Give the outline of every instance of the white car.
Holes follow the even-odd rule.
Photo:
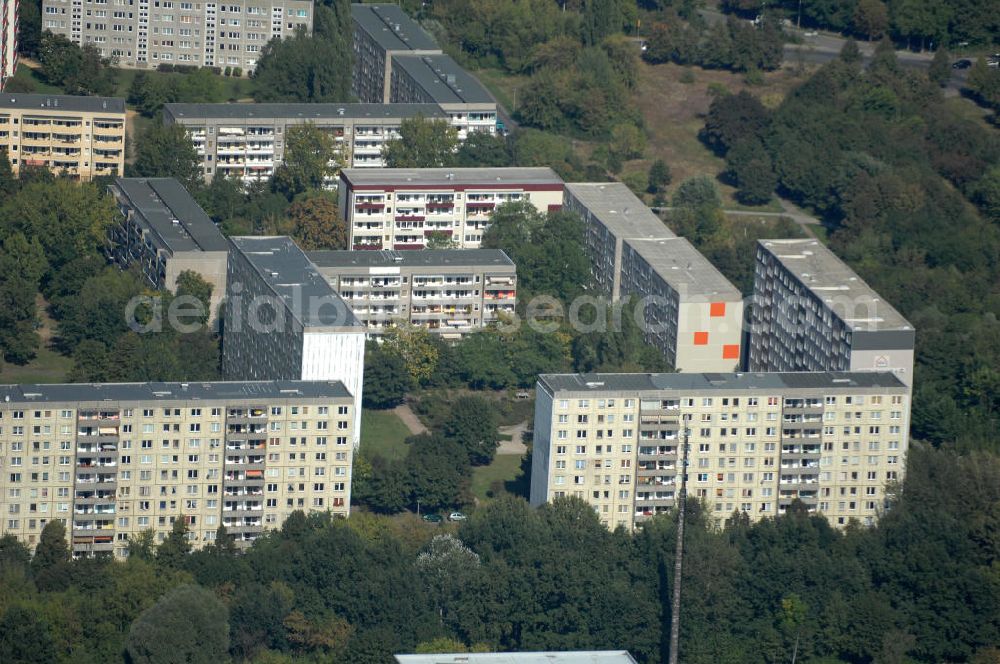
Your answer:
[[[465,514],[456,511],[451,513],[448,517],[449,521],[463,521],[467,519],[467,517]]]

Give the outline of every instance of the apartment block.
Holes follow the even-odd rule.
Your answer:
[[[194,271],[213,286],[209,315],[214,319],[225,294],[228,252],[229,244],[215,224],[179,182],[172,178],[118,178],[107,188],[116,201],[119,213],[109,231],[108,256],[124,270],[136,265],[150,286],[159,290],[176,290],[177,277],[184,271]]]
[[[659,349],[676,370],[688,372],[733,371],[740,367],[743,314],[742,294],[699,252],[685,239],[676,237],[661,240],[629,239],[623,242],[621,286],[622,295],[635,295],[643,307],[644,332],[646,340]]]
[[[579,214],[585,226],[585,243],[592,260],[592,275],[597,286],[603,294],[617,301],[621,294],[621,284],[623,243],[627,239],[670,239],[676,236],[653,211],[648,208],[625,184],[618,182],[603,183],[566,183],[565,188],[565,208]]]
[[[712,264],[685,239],[677,237],[651,210],[622,183],[571,183],[566,185],[566,208],[579,214],[584,221],[586,246],[592,259],[592,275],[600,292],[616,301],[625,296],[634,296],[642,306],[645,339],[662,352],[669,363],[681,372],[734,371],[740,363],[743,309],[742,295]]]
[[[125,103],[123,99],[98,97],[9,93],[0,97],[0,148],[5,148],[15,176],[25,166],[45,167],[55,173],[87,181],[99,176],[123,174],[125,143]]]
[[[890,371],[912,388],[915,338],[915,329],[906,319],[821,242],[813,239],[763,240],[758,243],[752,312],[749,369],[755,371]]]
[[[262,49],[271,39],[292,37],[299,29],[311,35],[313,24],[313,3],[309,0],[282,0],[274,3],[257,0],[234,0],[233,4],[147,0],[118,0],[110,8],[106,0],[42,0],[42,28],[61,35],[81,46],[90,44],[98,48],[102,56],[115,59],[119,67],[155,69],[160,65],[176,65],[238,68],[247,76],[253,71]]]
[[[8,79],[14,76],[17,66],[19,0],[0,0],[0,91],[3,90]]]
[[[352,92],[361,102],[376,103],[390,103],[393,56],[399,54],[427,55],[438,54],[442,52],[435,40],[404,12],[397,4],[352,4],[354,67],[352,82]]]
[[[439,654],[428,655],[422,654],[396,654],[395,659],[398,664],[636,664],[636,660],[625,650],[617,651],[562,651],[483,653]]]
[[[910,405],[908,388],[890,372],[795,372],[791,373],[606,374],[541,375],[537,384],[530,502],[535,505],[571,495],[588,501],[608,528],[641,526],[646,519],[672,509],[679,494],[686,439],[688,495],[700,499],[718,521],[740,511],[754,520],[783,514],[796,501],[840,527],[854,519],[871,526],[886,506],[886,486],[903,479],[908,439]]]
[[[221,524],[244,547],[268,529],[278,528],[294,510],[330,512],[347,517],[350,504],[354,407],[352,395],[339,382],[244,382],[20,385],[0,385],[0,510],[3,516],[1,532],[13,534],[33,548],[48,521],[63,520],[75,558],[102,554],[126,557],[129,538],[151,528],[161,543],[177,519],[184,519],[195,549],[213,541]]]
[[[330,166],[345,165],[356,168],[380,168],[384,166],[382,152],[386,142],[399,137],[399,128],[404,119],[421,116],[432,119],[447,119],[448,115],[436,104],[331,104],[323,103],[203,104],[174,103],[165,105],[163,115],[165,124],[178,124],[185,127],[201,160],[204,177],[208,181],[217,176],[236,178],[248,183],[268,180],[283,161],[286,133],[290,127],[310,123],[331,135],[337,147],[337,157]],[[332,187],[338,181],[333,177],[329,183]]]
[[[380,335],[389,328],[403,322],[423,327],[445,339],[453,339],[497,321],[502,314],[513,314],[516,302],[516,268],[513,262],[501,249],[447,249],[443,250],[377,251],[307,251],[308,257],[366,327],[370,336]]]
[[[441,54],[435,55],[402,54],[393,56],[390,83],[390,101],[394,103],[436,103],[448,115],[451,125],[457,129],[459,140],[464,140],[469,133],[478,131],[495,133],[497,122],[497,104],[486,88],[449,56]]]
[[[228,380],[317,380],[342,382],[354,399],[353,443],[356,448],[359,440],[366,328],[290,237],[274,237],[232,237],[228,263],[223,354],[223,375]]]
[[[508,202],[526,200],[542,212],[560,209],[563,201],[563,182],[550,168],[443,168],[409,169],[388,168],[384,169],[344,169],[340,174],[339,207],[350,229],[350,246],[354,249],[389,250],[425,249],[429,237],[436,234],[449,237],[460,248],[478,248],[495,206]]]

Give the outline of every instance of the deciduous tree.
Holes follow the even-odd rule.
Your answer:
[[[273,177],[272,184],[276,191],[283,193],[290,199],[304,192],[322,189],[327,178],[332,177],[343,164],[342,156],[337,151],[332,136],[311,123],[306,123],[289,128],[286,132],[284,157],[281,165],[277,168]]]
[[[421,116],[402,120],[398,138],[388,141],[383,149],[383,157],[388,167],[403,168],[416,168],[447,167],[456,163],[456,149],[458,145],[457,130],[446,121],[439,119],[428,119]]]

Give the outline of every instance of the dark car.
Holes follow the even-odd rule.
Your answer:
[[[440,523],[444,520],[440,514],[425,514],[421,517],[425,522],[434,523]]]
[[[957,61],[951,66],[955,69],[966,69],[971,68],[973,64],[971,60],[967,59],[961,59]]]

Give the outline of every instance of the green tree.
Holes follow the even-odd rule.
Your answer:
[[[274,173],[272,184],[275,190],[281,192],[290,199],[302,193],[323,188],[325,180],[336,174],[343,162],[335,146],[331,135],[309,122],[288,129],[285,135],[285,156],[281,164]]]
[[[366,352],[364,372],[363,404],[365,408],[384,409],[392,408],[403,403],[412,379],[402,356],[397,353],[384,349],[382,345],[377,345]]]
[[[770,124],[770,113],[756,97],[745,91],[735,94],[715,97],[710,105],[705,127],[700,134],[701,139],[719,154],[723,154],[738,141],[749,136],[760,136]]]
[[[31,571],[39,590],[64,590],[70,582],[70,553],[65,525],[60,519],[52,519],[45,526],[42,531],[31,562]]]
[[[935,53],[928,72],[928,79],[933,83],[943,88],[950,79],[952,74],[950,54],[943,48],[938,48]]]
[[[640,159],[645,151],[646,145],[646,137],[642,130],[633,124],[617,124],[611,131],[611,139],[609,150],[618,154],[621,160]]]
[[[459,443],[467,451],[470,464],[474,466],[488,465],[494,458],[499,440],[495,407],[482,397],[468,396],[457,399],[452,406],[443,430],[445,436]]]
[[[331,196],[323,194],[310,196],[292,203],[287,210],[288,221],[293,227],[292,233],[300,247],[306,250],[331,249],[346,249],[349,240],[347,225],[340,212],[336,203]]]
[[[669,167],[663,159],[656,159],[650,167],[648,175],[648,193],[655,194],[662,193],[672,180],[672,175]]]
[[[851,38],[847,39],[842,47],[838,57],[840,61],[853,66],[859,65],[862,61],[862,56],[856,41]]]
[[[762,205],[769,201],[778,182],[769,153],[761,142],[752,138],[738,142],[727,154],[728,174],[739,189],[737,196],[742,203],[750,205]]]
[[[4,360],[18,364],[24,364],[34,357],[41,340],[35,330],[35,324],[37,319],[36,300],[41,278],[46,271],[47,265],[42,247],[37,239],[29,242],[22,233],[16,232],[4,240],[0,248],[0,353]]]
[[[35,608],[16,604],[8,607],[0,621],[0,661],[22,664],[46,664],[58,660],[58,651],[53,635],[53,627],[43,614]]]
[[[455,165],[461,167],[507,167],[513,165],[513,159],[507,138],[499,134],[479,131],[468,134],[468,138],[459,145],[455,158]]]
[[[6,146],[0,148],[0,197],[6,199],[12,196],[16,193],[18,185],[17,180],[13,173]]]
[[[345,31],[334,38],[308,35],[301,30],[293,38],[273,39],[263,48],[255,66],[254,75],[255,80],[254,97],[257,102],[339,102],[350,98],[352,68],[349,52],[345,51],[341,40],[350,37],[351,31]],[[317,19],[322,14],[326,20],[326,12],[317,12]],[[327,22],[316,27],[326,29]]]
[[[881,37],[889,27],[889,15],[887,6],[880,0],[859,0],[853,15],[852,21],[855,32],[865,36],[869,41]]]
[[[148,561],[152,561],[155,556],[155,531],[150,528],[141,531],[131,536],[128,542],[128,558]]]
[[[458,145],[457,130],[445,120],[435,119],[427,119],[421,116],[402,120],[398,137],[387,142],[383,150],[383,157],[388,167],[401,168],[414,168],[447,167],[456,163],[456,149]]]
[[[420,434],[406,439],[409,449],[404,466],[408,469],[410,490],[408,507],[416,508],[418,501],[421,508],[429,511],[455,507],[465,502],[469,472],[465,449],[457,442],[432,434]]]
[[[679,185],[672,198],[671,203],[673,207],[698,209],[703,208],[718,209],[721,205],[721,200],[715,185],[708,176],[696,176],[686,180]]]
[[[32,58],[37,58],[42,38],[42,28],[41,7],[42,3],[37,0],[31,0],[19,3],[18,16],[18,28],[17,45],[20,53]]]
[[[175,292],[178,297],[189,296],[196,298],[201,305],[204,314],[199,318],[202,324],[206,323],[211,315],[211,301],[213,285],[207,281],[197,272],[190,270],[183,270],[178,276],[176,281]]]
[[[388,329],[383,338],[382,346],[387,352],[394,353],[402,358],[407,370],[413,381],[418,382],[428,380],[433,374],[438,362],[439,352],[426,328],[404,323],[400,323]]]
[[[188,189],[198,188],[202,178],[201,161],[184,126],[177,124],[166,125],[154,122],[145,131],[137,142],[136,156],[134,166],[136,175],[143,177],[174,177]]]
[[[172,569],[181,569],[191,549],[191,544],[187,536],[189,531],[184,518],[182,514],[174,519],[171,531],[160,545],[156,548],[156,561],[164,567]]]
[[[129,659],[137,664],[213,664],[227,660],[229,641],[228,609],[211,591],[193,585],[181,585],[170,591],[137,618],[128,631],[126,649]]]

